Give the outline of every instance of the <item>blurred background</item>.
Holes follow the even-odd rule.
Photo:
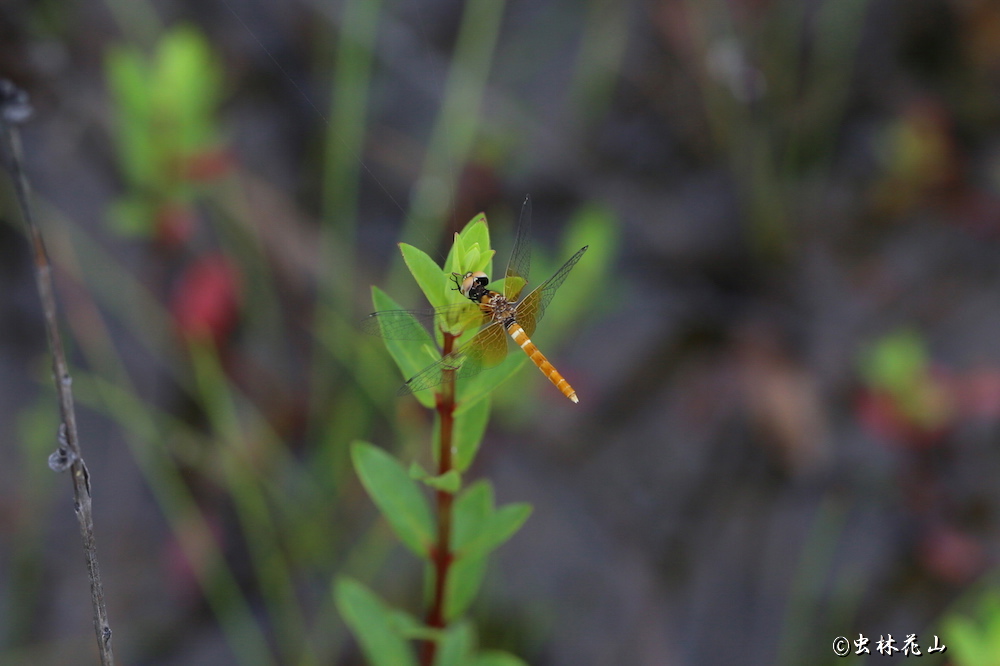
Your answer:
[[[1000,399],[1000,4],[986,0],[786,0],[650,1],[262,0],[51,2],[0,2],[0,74],[29,91],[37,113],[23,128],[27,166],[54,266],[93,492],[99,554],[118,660],[124,664],[359,664],[361,656],[333,605],[330,582],[340,573],[358,577],[395,605],[420,614],[422,570],[382,523],[349,466],[348,443],[367,438],[406,460],[429,461],[430,417],[413,399],[394,396],[401,378],[379,341],[358,333],[376,283],[409,308],[422,305],[395,246],[405,240],[442,259],[453,232],[484,210],[503,266],[522,197],[534,198],[534,283],[586,243],[591,248],[561,290],[534,339],[577,389],[582,403],[573,406],[532,369],[524,369],[495,396],[492,422],[470,478],[491,478],[501,502],[530,501],[536,509],[523,530],[496,554],[472,613],[482,642],[539,665],[883,663],[887,656],[833,657],[834,638],[918,638],[924,664],[1000,664],[1000,598],[997,594]],[[0,664],[76,664],[96,661],[87,578],[68,478],[49,472],[59,422],[30,256],[8,178],[0,188],[0,452]],[[929,654],[935,634],[948,651]]]

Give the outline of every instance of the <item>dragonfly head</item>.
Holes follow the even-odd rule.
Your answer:
[[[479,302],[481,298],[487,291],[486,286],[489,282],[488,276],[484,272],[480,271],[478,272],[468,272],[463,275],[456,273],[452,273],[452,279],[456,285],[456,289],[464,296],[475,302]]]

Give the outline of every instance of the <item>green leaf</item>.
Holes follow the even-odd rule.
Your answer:
[[[462,615],[473,601],[481,585],[485,574],[487,563],[487,557],[460,557],[454,561],[449,569],[448,579],[445,594],[445,619],[450,621]]]
[[[494,496],[491,484],[485,480],[479,480],[469,485],[458,497],[453,504],[451,542],[451,548],[453,552],[459,552],[468,544],[480,537],[494,511],[493,507]]]
[[[367,491],[401,541],[420,557],[428,557],[434,537],[434,525],[427,502],[419,487],[408,475],[396,459],[384,451],[366,442],[354,442],[351,447],[351,454],[355,469]]]
[[[185,155],[192,155],[204,149],[214,141],[215,124],[214,115],[220,102],[223,79],[221,69],[211,50],[210,44],[201,31],[191,25],[179,25],[171,30],[162,41],[158,60],[160,89],[170,92],[170,97],[161,98],[163,106],[172,110],[177,123],[177,148]]]
[[[480,265],[481,253],[478,245],[472,245],[466,252],[461,261],[462,274],[469,271],[474,272],[478,270],[470,267],[478,266]]]
[[[445,491],[454,494],[461,488],[461,476],[458,471],[452,469],[442,475],[431,475],[422,468],[415,460],[411,465],[409,471],[410,477],[414,479],[422,482],[432,488]]]
[[[953,652],[956,663],[960,665],[969,665],[989,663],[985,660],[989,658],[989,646],[985,644],[978,629],[972,621],[961,617],[954,617],[944,623],[943,630],[948,638],[947,644],[951,652]]]
[[[869,383],[877,387],[896,393],[905,392],[914,384],[920,382],[926,372],[929,361],[925,345],[919,334],[912,329],[905,329],[885,336],[870,350],[863,360],[862,371]]]
[[[428,254],[414,246],[404,243],[398,243],[405,263],[411,274],[432,307],[441,307],[453,301],[446,299],[442,290],[442,286],[447,284],[448,280],[444,272]]]
[[[530,515],[532,508],[528,503],[513,503],[500,508],[490,516],[487,523],[476,537],[465,544],[459,553],[460,556],[481,557],[496,549],[517,532]]]
[[[416,666],[416,659],[408,643],[394,627],[393,612],[375,595],[359,582],[349,578],[341,578],[335,582],[334,591],[337,607],[345,621],[355,635],[370,666]]]
[[[587,254],[574,268],[566,284],[558,293],[555,303],[547,311],[545,321],[540,327],[547,339],[557,341],[571,335],[570,329],[581,316],[594,313],[595,307],[595,296],[599,296],[606,287],[613,263],[618,253],[619,237],[619,226],[615,214],[606,207],[596,204],[586,204],[579,209],[568,226],[559,254],[550,265],[549,272],[544,271],[536,277],[540,280],[546,279],[567,259],[584,245],[590,246]],[[606,303],[614,299],[599,299],[598,302]]]
[[[485,433],[491,411],[491,403],[488,393],[484,399],[474,402],[470,407],[455,414],[453,430],[453,445],[455,450],[454,461],[455,466],[461,473],[468,469],[475,457]]]
[[[438,640],[440,637],[440,630],[431,628],[419,621],[410,614],[400,609],[391,609],[390,616],[391,624],[395,631],[401,636],[410,640]]]
[[[154,83],[151,93],[158,116],[158,126],[150,128],[161,135],[161,144],[174,156],[185,158],[198,154],[216,142],[215,114],[220,103],[223,80],[222,71],[207,39],[199,29],[191,25],[178,25],[167,32],[158,44],[154,65]]]
[[[383,339],[385,346],[400,370],[404,381],[413,376],[439,358],[432,350],[437,348],[429,333],[425,333],[422,339],[414,340]],[[376,311],[387,310],[401,310],[400,306],[390,297],[377,287],[372,286],[372,300]],[[422,391],[414,394],[418,401],[426,407],[433,408],[435,405],[432,391]],[[414,319],[413,324],[415,331],[425,329]]]
[[[113,47],[108,50],[105,60],[105,71],[115,108],[115,144],[124,177],[131,188],[138,189],[151,187],[155,181],[155,151],[149,127],[152,108],[149,89],[149,71],[137,50],[127,47]]]
[[[455,272],[462,273],[461,259],[465,254],[467,250],[465,243],[461,235],[456,233],[453,238],[453,242],[445,261],[444,266],[448,272]]]
[[[462,614],[473,600],[481,584],[485,572],[486,564],[485,552],[480,556],[476,555],[468,557],[464,554],[468,544],[484,543],[488,540],[485,530],[489,529],[494,515],[493,505],[494,499],[492,486],[488,481],[480,480],[472,484],[457,497],[453,506],[451,544],[451,549],[458,555],[450,568],[445,601],[445,618],[453,618]]]
[[[433,666],[467,666],[471,658],[476,642],[476,635],[471,625],[467,622],[460,622],[449,627],[443,634],[439,642]]]
[[[479,213],[471,219],[459,233],[466,247],[478,244],[482,251],[486,252],[490,250],[490,243],[488,226],[486,217],[484,213]],[[475,270],[484,270],[484,266]]]
[[[487,397],[498,387],[519,371],[528,359],[527,355],[515,348],[501,364],[493,368],[485,370],[473,377],[464,381],[460,381],[457,394],[458,407],[456,409],[456,415],[461,414],[473,408],[482,400]]]
[[[526,662],[515,656],[509,653],[497,650],[488,650],[476,655],[470,663],[470,666],[527,666]]]

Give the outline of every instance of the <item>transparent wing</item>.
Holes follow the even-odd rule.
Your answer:
[[[447,329],[465,322],[467,328],[474,328],[483,324],[489,318],[477,307],[469,302],[443,306],[435,309],[415,310],[386,310],[369,314],[361,323],[361,329],[368,334],[388,339],[407,340],[424,340],[429,328],[433,338],[437,330]]]
[[[472,377],[487,368],[493,367],[503,361],[507,354],[507,334],[501,323],[495,323],[482,330],[464,345],[427,367],[411,378],[399,390],[399,395],[403,395],[437,386],[446,381]]]
[[[530,293],[515,307],[515,318],[529,337],[533,334],[538,323],[542,318],[557,289],[562,285],[569,273],[590,246],[585,246],[576,253],[554,274]]]
[[[526,196],[522,208],[515,237],[514,244],[505,274],[504,287],[504,295],[511,301],[516,301],[528,280],[530,268],[530,237],[531,215],[532,208],[530,196]]]

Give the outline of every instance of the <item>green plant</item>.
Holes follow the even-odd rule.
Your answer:
[[[354,442],[351,452],[354,466],[364,486],[401,542],[427,564],[429,599],[424,623],[400,610],[390,608],[360,583],[348,578],[339,579],[334,589],[338,607],[373,666],[418,663],[408,641],[422,639],[421,664],[515,664],[523,662],[507,653],[478,650],[474,627],[463,617],[480,586],[489,555],[516,533],[530,514],[531,506],[519,502],[495,508],[493,488],[486,479],[464,486],[462,477],[473,461],[486,427],[490,409],[490,393],[525,362],[524,354],[511,355],[496,369],[459,381],[446,381],[433,391],[413,394],[425,407],[435,410],[434,447],[435,473],[428,473],[414,462],[409,468],[385,451],[365,442]],[[449,279],[450,274],[489,270],[493,258],[485,216],[479,214],[458,234],[442,269],[427,255],[413,246],[400,245],[407,267],[431,304],[436,307],[462,302]],[[412,376],[431,361],[447,354],[476,332],[473,319],[459,317],[447,326],[437,325],[436,340],[428,333],[413,340],[386,339],[387,348],[404,376]],[[374,287],[373,299],[376,309],[399,309],[390,297]],[[436,520],[421,486],[429,488],[436,496]]]
[[[116,117],[113,127],[116,151],[128,192],[112,208],[111,221],[120,233],[184,241],[189,234],[194,214],[191,208],[200,183],[225,173],[232,163],[222,144],[216,118],[221,98],[223,73],[205,37],[193,26],[177,26],[163,33],[151,58],[132,46],[121,46],[108,50],[105,69]]]
[[[947,638],[949,654],[957,666],[1000,666],[1000,597],[995,590],[984,595],[971,617],[967,614],[951,613],[942,622],[942,636]]]

